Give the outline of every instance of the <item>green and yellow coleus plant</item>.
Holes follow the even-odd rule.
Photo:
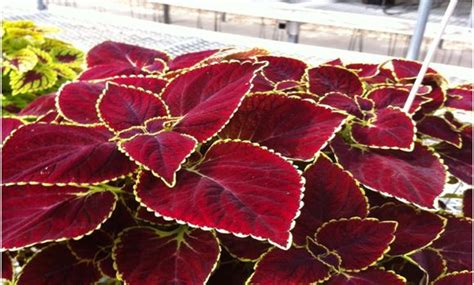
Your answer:
[[[75,79],[78,74],[82,69],[84,58],[83,52],[75,48],[70,44],[57,39],[46,37],[46,34],[57,31],[55,28],[41,27],[30,21],[3,21],[2,27],[2,107],[9,112],[15,112],[24,107],[35,98],[40,95],[56,91],[60,85],[66,81]]]

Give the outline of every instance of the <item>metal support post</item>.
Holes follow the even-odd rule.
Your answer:
[[[418,9],[418,13],[417,20],[414,32],[412,37],[410,43],[407,53],[406,58],[410,60],[417,60],[419,57],[420,48],[423,40],[426,26],[432,5],[432,0],[421,0]]]

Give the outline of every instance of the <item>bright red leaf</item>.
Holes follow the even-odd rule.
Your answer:
[[[10,283],[13,279],[13,267],[12,260],[8,253],[7,252],[3,252],[1,253],[2,257],[2,271],[1,280],[4,281],[10,281]]]
[[[322,96],[330,92],[340,92],[352,97],[356,95],[362,95],[363,91],[363,86],[358,76],[353,72],[341,67],[331,66],[319,66],[308,70],[309,84],[309,90],[313,93]]]
[[[274,83],[277,83],[281,81],[287,80],[300,81],[304,74],[307,67],[306,63],[296,59],[287,57],[273,56],[260,56],[256,58],[260,61],[264,61],[268,62],[268,66],[265,67],[262,72],[265,78]]]
[[[353,98],[349,97],[349,96],[342,93],[336,92],[330,92],[321,98],[318,103],[322,105],[329,106],[337,110],[344,111],[358,118],[362,119],[364,116],[358,105]]]
[[[24,123],[21,119],[13,117],[3,117],[1,118],[2,132],[2,144],[9,135],[24,124]]]
[[[170,70],[177,70],[192,67],[204,62],[209,58],[222,50],[220,49],[214,49],[212,50],[207,50],[196,52],[183,54],[176,57],[171,60],[168,64],[169,71]]]
[[[381,109],[389,107],[396,107],[403,108],[409,94],[409,91],[403,88],[396,87],[390,86],[384,86],[373,89],[367,93],[367,98],[372,100],[375,104],[375,109]],[[409,110],[410,114],[414,113],[422,107],[420,106],[430,100],[421,96],[417,95],[414,100]]]
[[[52,93],[48,94],[42,95],[38,97],[19,112],[19,115],[24,116],[34,116],[38,117],[44,115],[53,110],[56,110],[55,103],[56,93]]]
[[[366,78],[370,78],[376,76],[379,72],[379,65],[377,64],[371,64],[357,63],[353,63],[345,66],[347,68],[357,73],[359,77],[364,79]]]
[[[155,76],[149,76],[132,75],[128,76],[119,76],[115,78],[110,79],[109,81],[122,85],[132,86],[136,88],[141,88],[151,92],[158,95],[162,92],[167,83],[167,81],[163,79],[159,78]]]
[[[471,88],[453,88],[447,90],[447,99],[445,103],[446,108],[447,107],[468,111],[472,111],[473,109],[473,89]]]
[[[402,80],[414,80],[417,76],[421,68],[421,64],[419,62],[402,59],[394,59],[390,61],[391,65],[392,65],[394,74],[399,81]],[[437,72],[431,68],[428,68],[426,72],[425,76],[430,75],[437,74]]]

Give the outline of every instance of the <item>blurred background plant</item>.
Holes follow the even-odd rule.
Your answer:
[[[82,70],[84,61],[84,53],[70,44],[60,40],[48,37],[45,35],[59,31],[55,28],[37,26],[33,21],[3,21],[2,26],[2,108],[4,113],[16,113],[30,102],[40,95],[50,93],[56,91],[65,81],[74,79]]]

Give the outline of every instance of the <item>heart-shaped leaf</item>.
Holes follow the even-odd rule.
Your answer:
[[[412,80],[416,78],[421,68],[421,64],[419,62],[401,59],[394,59],[390,61],[391,65],[392,65],[394,74],[398,80]],[[425,76],[434,75],[432,74],[437,74],[437,72],[431,68],[428,68]]]
[[[181,69],[188,68],[198,65],[203,62],[217,53],[221,51],[221,49],[213,49],[211,50],[207,50],[196,52],[188,53],[177,56],[171,60],[168,64],[169,71],[170,70],[177,70]]]
[[[448,272],[467,270],[472,270],[472,255],[471,251],[472,247],[472,220],[467,218],[447,217],[447,224],[441,237],[434,241],[431,247],[439,251],[447,263]]]
[[[363,79],[370,78],[376,76],[379,72],[379,65],[377,64],[356,63],[353,63],[345,66],[347,68],[357,73],[358,76]]]
[[[113,135],[103,127],[84,127],[65,125],[31,124],[17,130],[3,146],[3,183],[8,184],[34,183],[61,184],[95,184],[115,179],[133,172],[136,167],[128,158],[119,151],[114,143],[109,141]]]
[[[159,180],[149,173],[142,174],[136,187],[137,195],[145,205],[160,215],[177,221],[206,229],[215,229],[226,233],[230,232],[240,236],[246,236],[251,235],[260,239],[267,239],[281,248],[288,248],[291,243],[291,236],[290,231],[294,218],[298,215],[303,187],[299,173],[291,164],[274,154],[250,143],[230,141],[219,141],[212,146],[198,165],[180,171],[177,175],[177,182],[174,189],[170,189]]]
[[[165,183],[171,187],[175,186],[176,180],[176,173],[186,159],[194,150],[197,145],[197,141],[191,136],[171,131],[163,131],[156,134],[148,134],[136,135],[131,139],[126,141],[120,142],[120,149],[140,165],[151,171],[156,176],[162,179]]]
[[[167,116],[168,112],[167,107],[163,101],[156,95],[150,92],[130,86],[118,85],[111,83],[107,83],[106,88],[98,100],[97,105],[97,109],[100,119],[109,127],[115,131],[120,131],[144,124],[146,120],[156,117]]]
[[[354,175],[355,178],[367,187],[373,190],[388,194],[397,198],[405,199],[413,203],[426,207],[433,208],[435,200],[443,191],[446,178],[445,168],[438,158],[426,147],[416,142],[413,151],[408,152],[393,150],[364,150],[347,145],[342,138],[336,137],[333,141],[331,145],[339,163],[347,170]]]
[[[390,85],[388,86],[384,86],[373,89],[367,93],[367,98],[372,100],[375,104],[375,109],[382,109],[390,107],[396,107],[403,108],[409,94],[409,90],[404,88],[394,87]],[[414,113],[421,108],[421,105],[427,103],[430,99],[417,95],[414,100],[409,110],[410,114]]]
[[[406,284],[405,279],[401,276],[396,274],[392,271],[386,271],[373,267],[366,270],[358,272],[345,272],[341,274],[334,275],[324,284],[331,285],[375,285],[379,284],[392,285],[401,285]]]
[[[394,74],[390,69],[382,67],[379,67],[378,73],[374,76],[369,78],[364,78],[364,82],[365,82],[372,85],[387,84],[387,83],[392,84],[396,81]]]
[[[409,116],[401,110],[397,108],[390,107],[385,109],[377,110],[374,117],[363,123],[355,122],[352,124],[351,133],[353,140],[359,144],[365,145],[372,148],[397,149],[410,150],[414,147],[415,135],[415,124]]]
[[[233,62],[231,63],[223,63],[211,65],[189,71],[175,78],[166,88],[162,96],[169,108],[170,114],[175,117],[182,117],[174,127],[175,131],[188,134],[194,137],[200,142],[206,141],[220,130],[229,120],[251,87],[251,82],[255,75],[263,66],[262,64],[254,64],[247,62],[241,63]]]
[[[314,257],[305,249],[293,247],[286,251],[276,248],[273,249],[263,256],[255,265],[255,271],[246,283],[249,284],[260,284],[264,285],[281,284],[314,284],[320,281],[326,280],[330,275],[330,267]]]
[[[24,123],[21,119],[12,117],[3,117],[1,118],[2,136],[2,144],[9,135],[14,131],[23,125],[24,125]]]
[[[84,81],[77,81],[79,82],[74,82],[63,85],[57,96],[57,107],[61,114],[68,120],[80,124],[88,125],[101,123],[96,110],[96,104],[105,86],[105,83],[92,83]]]
[[[473,109],[473,96],[472,94],[473,90],[471,85],[471,88],[465,88],[461,87],[448,89],[447,92],[447,99],[445,103],[445,106],[451,108],[463,110],[468,111],[472,111]]]
[[[341,257],[341,268],[349,270],[360,270],[371,265],[383,257],[385,253],[389,248],[389,244],[395,239],[394,233],[397,226],[396,222],[379,221],[375,219],[370,219],[352,218],[348,219],[333,220],[321,226],[315,234],[315,240]]]
[[[292,232],[294,236],[294,242],[299,245],[306,244],[306,236],[313,236],[317,229],[324,223],[333,219],[346,218],[357,216],[362,218],[366,216],[368,212],[368,204],[364,194],[350,174],[346,172],[338,165],[334,164],[325,155],[321,155],[315,163],[306,168],[304,175],[306,182],[305,187],[304,206]]]
[[[336,113],[307,101],[280,95],[270,95],[258,94],[246,98],[232,119],[219,135],[219,137],[245,140],[249,140],[272,149],[289,158],[303,160],[311,160],[320,149],[322,149],[340,128],[346,116],[342,114]],[[295,112],[299,116],[294,116]]]
[[[446,262],[443,258],[441,254],[435,250],[431,248],[426,248],[413,253],[410,257],[426,274],[428,281],[433,281],[445,273],[447,269]]]
[[[391,249],[387,254],[394,255],[403,255],[424,247],[428,245],[437,238],[444,231],[445,220],[438,215],[430,212],[424,211],[408,205],[401,204],[387,203],[380,207],[375,207],[370,210],[370,216],[371,216],[383,221],[395,221],[399,223],[395,233],[396,239],[391,245]]]
[[[211,273],[214,269],[219,258],[220,250],[217,239],[212,233],[199,230],[188,230],[183,227],[174,232],[164,232],[150,227],[137,227],[125,230],[120,236],[113,252],[117,270],[123,280],[128,284],[205,284]]]
[[[263,70],[262,72],[265,78],[274,83],[277,83],[281,81],[287,80],[300,81],[304,74],[307,67],[306,63],[296,59],[287,57],[271,56],[257,56],[258,61],[265,61],[269,63]]]
[[[354,99],[342,93],[336,92],[330,92],[325,95],[319,100],[319,104],[328,106],[338,110],[344,111],[358,118],[362,119],[364,116],[362,112],[357,104]]]
[[[417,123],[417,130],[418,132],[429,136],[433,138],[441,140],[451,144],[459,148],[460,148],[462,144],[461,135],[456,130],[454,126],[445,119],[443,118],[431,115],[426,115],[422,120]]]
[[[28,285],[32,284],[39,285],[63,285],[67,284],[82,285],[88,285],[93,284],[101,279],[101,275],[94,263],[81,261],[74,256],[65,244],[55,244],[45,248],[40,252],[33,256],[25,266],[16,284],[21,285]]]
[[[330,92],[340,92],[352,97],[356,95],[362,95],[363,91],[363,86],[358,76],[353,72],[343,67],[329,66],[319,66],[308,70],[309,86],[309,90],[313,93],[322,96]]]
[[[251,93],[264,92],[271,91],[275,89],[275,84],[264,77],[262,73],[261,72],[256,75],[257,76],[253,79],[252,84]]]
[[[3,248],[10,249],[19,248],[48,241],[76,238],[91,232],[107,219],[111,214],[114,208],[116,200],[115,195],[110,192],[88,192],[87,188],[69,187],[59,187],[55,186],[47,187],[36,185],[27,185],[23,186],[8,186],[3,188],[3,213],[2,224]]]
[[[255,261],[259,259],[271,246],[270,244],[250,238],[251,237],[242,238],[231,235],[225,234],[217,234],[219,240],[221,245],[233,256],[238,259],[242,261]]]

